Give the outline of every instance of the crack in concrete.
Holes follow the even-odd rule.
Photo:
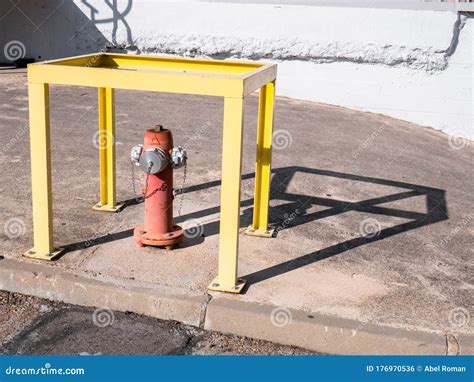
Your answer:
[[[208,293],[206,293],[206,301],[205,301],[201,304],[200,309],[199,328],[204,328],[205,323],[206,319],[207,311],[208,306],[212,299],[212,296]]]
[[[459,355],[460,353],[460,346],[458,341],[454,334],[446,334],[446,355]]]

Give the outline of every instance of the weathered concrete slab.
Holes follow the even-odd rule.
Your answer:
[[[331,354],[474,354],[474,336],[466,335],[455,337],[440,333],[431,333],[386,327],[358,321],[314,314],[279,306],[264,305],[216,296],[191,296],[173,294],[168,291],[147,289],[102,282],[79,276],[41,264],[30,264],[13,260],[2,260],[0,270],[0,289],[81,305],[102,308],[99,313],[105,321],[113,318],[107,317],[111,310],[140,313],[148,316],[178,321],[210,330],[270,341],[281,344],[296,346],[315,351]],[[27,345],[14,344],[18,350],[27,354],[32,351]],[[177,339],[177,344],[169,344],[173,349],[161,349],[162,352],[173,352],[174,346],[182,346]],[[40,347],[35,350],[38,354],[48,350]],[[53,317],[64,324],[65,317]],[[75,340],[81,341],[81,337],[76,336]],[[48,325],[43,329],[48,330]]]
[[[358,321],[316,314],[308,314],[307,312],[280,307],[245,302],[223,298],[213,298],[208,304],[205,325],[205,329],[227,333],[232,333],[249,337],[276,341],[282,344],[289,344],[330,354],[375,354],[398,355],[434,355],[461,354],[474,354],[474,336],[467,336],[462,339],[462,346],[458,339],[453,339],[454,343],[448,346],[446,335],[386,327]]]
[[[204,319],[205,308],[209,297],[205,295],[193,295],[181,293],[162,286],[151,288],[140,287],[120,282],[104,282],[74,274],[67,271],[45,265],[4,259],[0,263],[0,289],[73,304],[116,310],[124,312],[130,311],[162,319],[176,320],[191,325],[200,326]]]
[[[380,116],[306,102],[277,99],[270,220],[278,230],[277,237],[269,240],[241,235],[239,274],[249,281],[243,295],[224,298],[239,302],[281,307],[316,317],[328,317],[409,331],[453,336],[457,339],[472,335],[474,232],[472,224],[474,146],[471,142],[453,140],[438,132]],[[130,147],[141,142],[144,129],[159,123],[173,130],[176,143],[186,147],[190,156],[181,213],[175,222],[198,228],[196,235],[188,235],[182,246],[171,253],[153,248],[137,248],[131,230],[143,221],[143,204],[132,203],[119,214],[105,214],[90,211],[99,196],[98,151],[92,143],[97,129],[97,94],[95,89],[52,87],[51,93],[54,217],[56,243],[67,248],[67,253],[57,261],[47,264],[21,258],[20,254],[32,246],[30,176],[27,119],[27,91],[24,73],[0,76],[0,174],[2,178],[0,185],[0,252],[7,260],[0,261],[1,283],[5,289],[55,298],[78,304],[103,306],[114,303],[117,310],[130,310],[162,318],[170,318],[198,325],[203,322],[203,304],[208,300],[206,287],[217,273],[222,107],[221,99],[117,91],[117,184],[119,200],[133,200],[135,196],[129,159]],[[246,103],[241,220],[242,229],[251,221],[257,108],[257,97],[250,97]],[[75,284],[91,280],[92,298]],[[176,171],[175,183],[178,188],[182,185],[182,172]],[[40,280],[36,278],[31,267],[42,267]],[[136,172],[135,192],[143,181]],[[5,267],[17,265],[14,276]],[[177,197],[176,216],[181,198]]]

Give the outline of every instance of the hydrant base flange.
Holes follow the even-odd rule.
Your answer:
[[[134,230],[134,236],[139,246],[145,245],[170,248],[181,241],[183,237],[184,231],[180,226],[174,225],[172,231],[167,233],[161,234],[157,234],[146,232],[144,224],[137,226]]]

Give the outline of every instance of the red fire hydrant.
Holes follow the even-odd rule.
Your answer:
[[[186,151],[180,146],[173,146],[173,138],[170,131],[159,125],[145,132],[143,145],[134,146],[131,153],[131,161],[145,172],[145,186],[143,190],[145,209],[145,223],[138,226],[134,229],[134,236],[139,246],[148,245],[162,247],[166,249],[172,249],[174,245],[181,241],[183,234],[183,228],[173,224],[173,169],[185,166],[187,158]]]

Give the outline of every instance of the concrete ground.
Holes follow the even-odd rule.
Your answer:
[[[99,194],[98,151],[92,143],[97,127],[97,91],[86,88],[51,87],[51,103],[55,242],[69,251],[57,261],[47,263],[25,259],[19,255],[32,246],[31,204],[26,73],[8,70],[0,75],[1,201],[0,219],[5,229],[1,237],[0,288],[84,305],[103,306],[177,320],[215,330],[275,341],[330,353],[469,353],[473,351],[473,259],[474,245],[473,180],[474,146],[472,142],[449,138],[440,132],[381,116],[331,106],[279,98],[276,106],[270,219],[279,234],[271,240],[240,235],[239,274],[249,282],[242,296],[207,292],[207,286],[217,273],[222,111],[223,101],[217,98],[117,91],[117,183],[119,200],[133,200],[119,215],[91,212]],[[184,194],[176,199],[175,217],[180,203],[183,207],[175,222],[188,227],[188,236],[181,247],[171,252],[153,248],[138,248],[132,236],[132,229],[143,221],[143,204],[134,201],[142,182],[140,173],[132,174],[128,156],[131,146],[142,142],[143,131],[159,123],[173,131],[176,143],[187,147],[189,158]],[[251,221],[258,97],[250,96],[246,102],[241,219],[242,229]],[[175,172],[175,187],[182,187],[183,170]]]
[[[129,355],[133,354],[180,355],[184,354],[203,355],[306,355],[314,353],[293,347],[277,345],[269,342],[205,331],[175,322],[156,319],[131,313],[116,312],[111,310],[87,308],[44,300],[33,297],[0,291],[0,354],[30,354],[83,355],[116,354]]]

